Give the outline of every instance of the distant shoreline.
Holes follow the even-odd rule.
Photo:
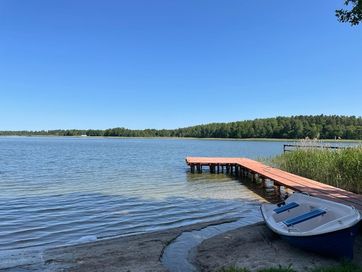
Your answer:
[[[80,136],[76,135],[74,136],[52,135],[0,135],[0,138],[75,138],[88,139],[92,138],[115,139],[159,139],[182,140],[203,140],[226,141],[255,141],[266,142],[270,141],[277,142],[298,142],[305,139],[300,139],[268,138],[216,138],[180,137],[137,137],[115,136]],[[350,142],[353,143],[362,143],[362,138],[361,140],[355,139],[317,139],[321,142],[346,143]]]
[[[266,139],[293,141],[306,138],[313,139],[328,139],[332,140],[337,139],[362,140],[362,117],[351,116],[325,115],[298,115],[300,116],[266,118],[223,123],[211,123],[172,129],[156,129],[152,128],[142,129],[131,129],[123,127],[117,127],[105,129],[66,129],[34,130],[0,130],[0,135],[25,135],[23,136],[32,135],[36,136],[45,135],[74,136],[127,137],[156,138],[160,137],[171,138],[175,137],[205,139],[255,140],[262,141]]]

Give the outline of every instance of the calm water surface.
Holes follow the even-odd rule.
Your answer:
[[[224,175],[190,174],[185,163],[185,156],[230,156],[255,158],[273,156],[282,152],[283,142],[223,141],[203,140],[142,139],[66,138],[0,137],[0,251],[35,249],[55,246],[120,235],[127,235],[165,229],[190,224],[226,218],[235,218],[255,212],[260,197],[249,190],[240,182]]]

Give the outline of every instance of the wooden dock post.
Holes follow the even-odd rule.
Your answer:
[[[285,187],[282,185],[278,184],[274,187],[276,187],[276,194],[281,197],[283,197],[285,193]]]
[[[243,166],[242,171],[242,177],[245,178],[246,178],[246,170]]]
[[[263,176],[261,179],[262,180],[261,184],[261,188],[265,188],[266,186],[266,180]]]
[[[280,193],[280,185],[276,184],[274,184],[274,186],[275,194],[278,196],[282,195]]]
[[[251,175],[252,173],[252,181],[255,182],[256,182],[256,174],[252,172]]]

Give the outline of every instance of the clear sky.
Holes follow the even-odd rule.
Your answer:
[[[147,0],[109,1],[76,0],[40,1],[0,0],[0,130],[31,130],[63,128],[100,129],[120,126],[134,129],[153,128],[175,128],[204,123],[234,121],[266,117],[314,114],[337,114],[362,116],[362,26],[353,27],[338,22],[333,10],[343,7],[343,0],[280,0],[276,1],[264,0],[245,1],[241,0]]]

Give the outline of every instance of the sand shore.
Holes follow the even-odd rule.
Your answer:
[[[0,266],[1,271],[85,271],[89,272],[96,271],[105,271],[109,272],[118,271],[167,271],[160,260],[165,247],[185,231],[199,230],[211,225],[226,223],[231,220],[197,224],[168,230],[145,234],[101,240],[83,244],[49,249],[37,255],[27,259],[28,261],[11,262],[7,265]],[[196,249],[191,260],[200,271],[216,271],[223,267],[235,266],[248,268],[253,271],[262,268],[281,265],[286,266],[291,265],[296,271],[305,271],[309,268],[338,264],[336,260],[323,257],[294,248],[290,246],[267,228],[263,222],[253,225],[239,228],[213,237],[202,242]],[[358,236],[355,247],[355,262],[362,266],[362,235]]]
[[[230,222],[232,220],[221,220],[210,222],[202,223],[151,233],[122,237],[99,240],[93,242],[76,245],[59,247],[45,250],[44,252],[26,254],[22,255],[16,254],[7,257],[7,260],[0,261],[0,271],[14,272],[23,271],[82,271],[86,272],[101,271],[110,272],[121,271],[167,271],[160,261],[164,248],[181,234],[187,231],[199,230],[211,225],[221,224]]]
[[[280,238],[279,236],[270,231],[264,223],[257,224],[248,226],[233,230],[204,241],[198,246],[195,261],[195,265],[202,271],[217,271],[223,267],[243,267],[248,269],[254,271],[264,268],[281,266],[286,267],[290,266],[297,271],[308,271],[309,269],[324,266],[330,266],[338,264],[338,261],[332,258],[328,258],[301,250],[291,246]],[[360,234],[356,240],[354,252],[354,262],[359,265],[362,265],[362,235]]]

